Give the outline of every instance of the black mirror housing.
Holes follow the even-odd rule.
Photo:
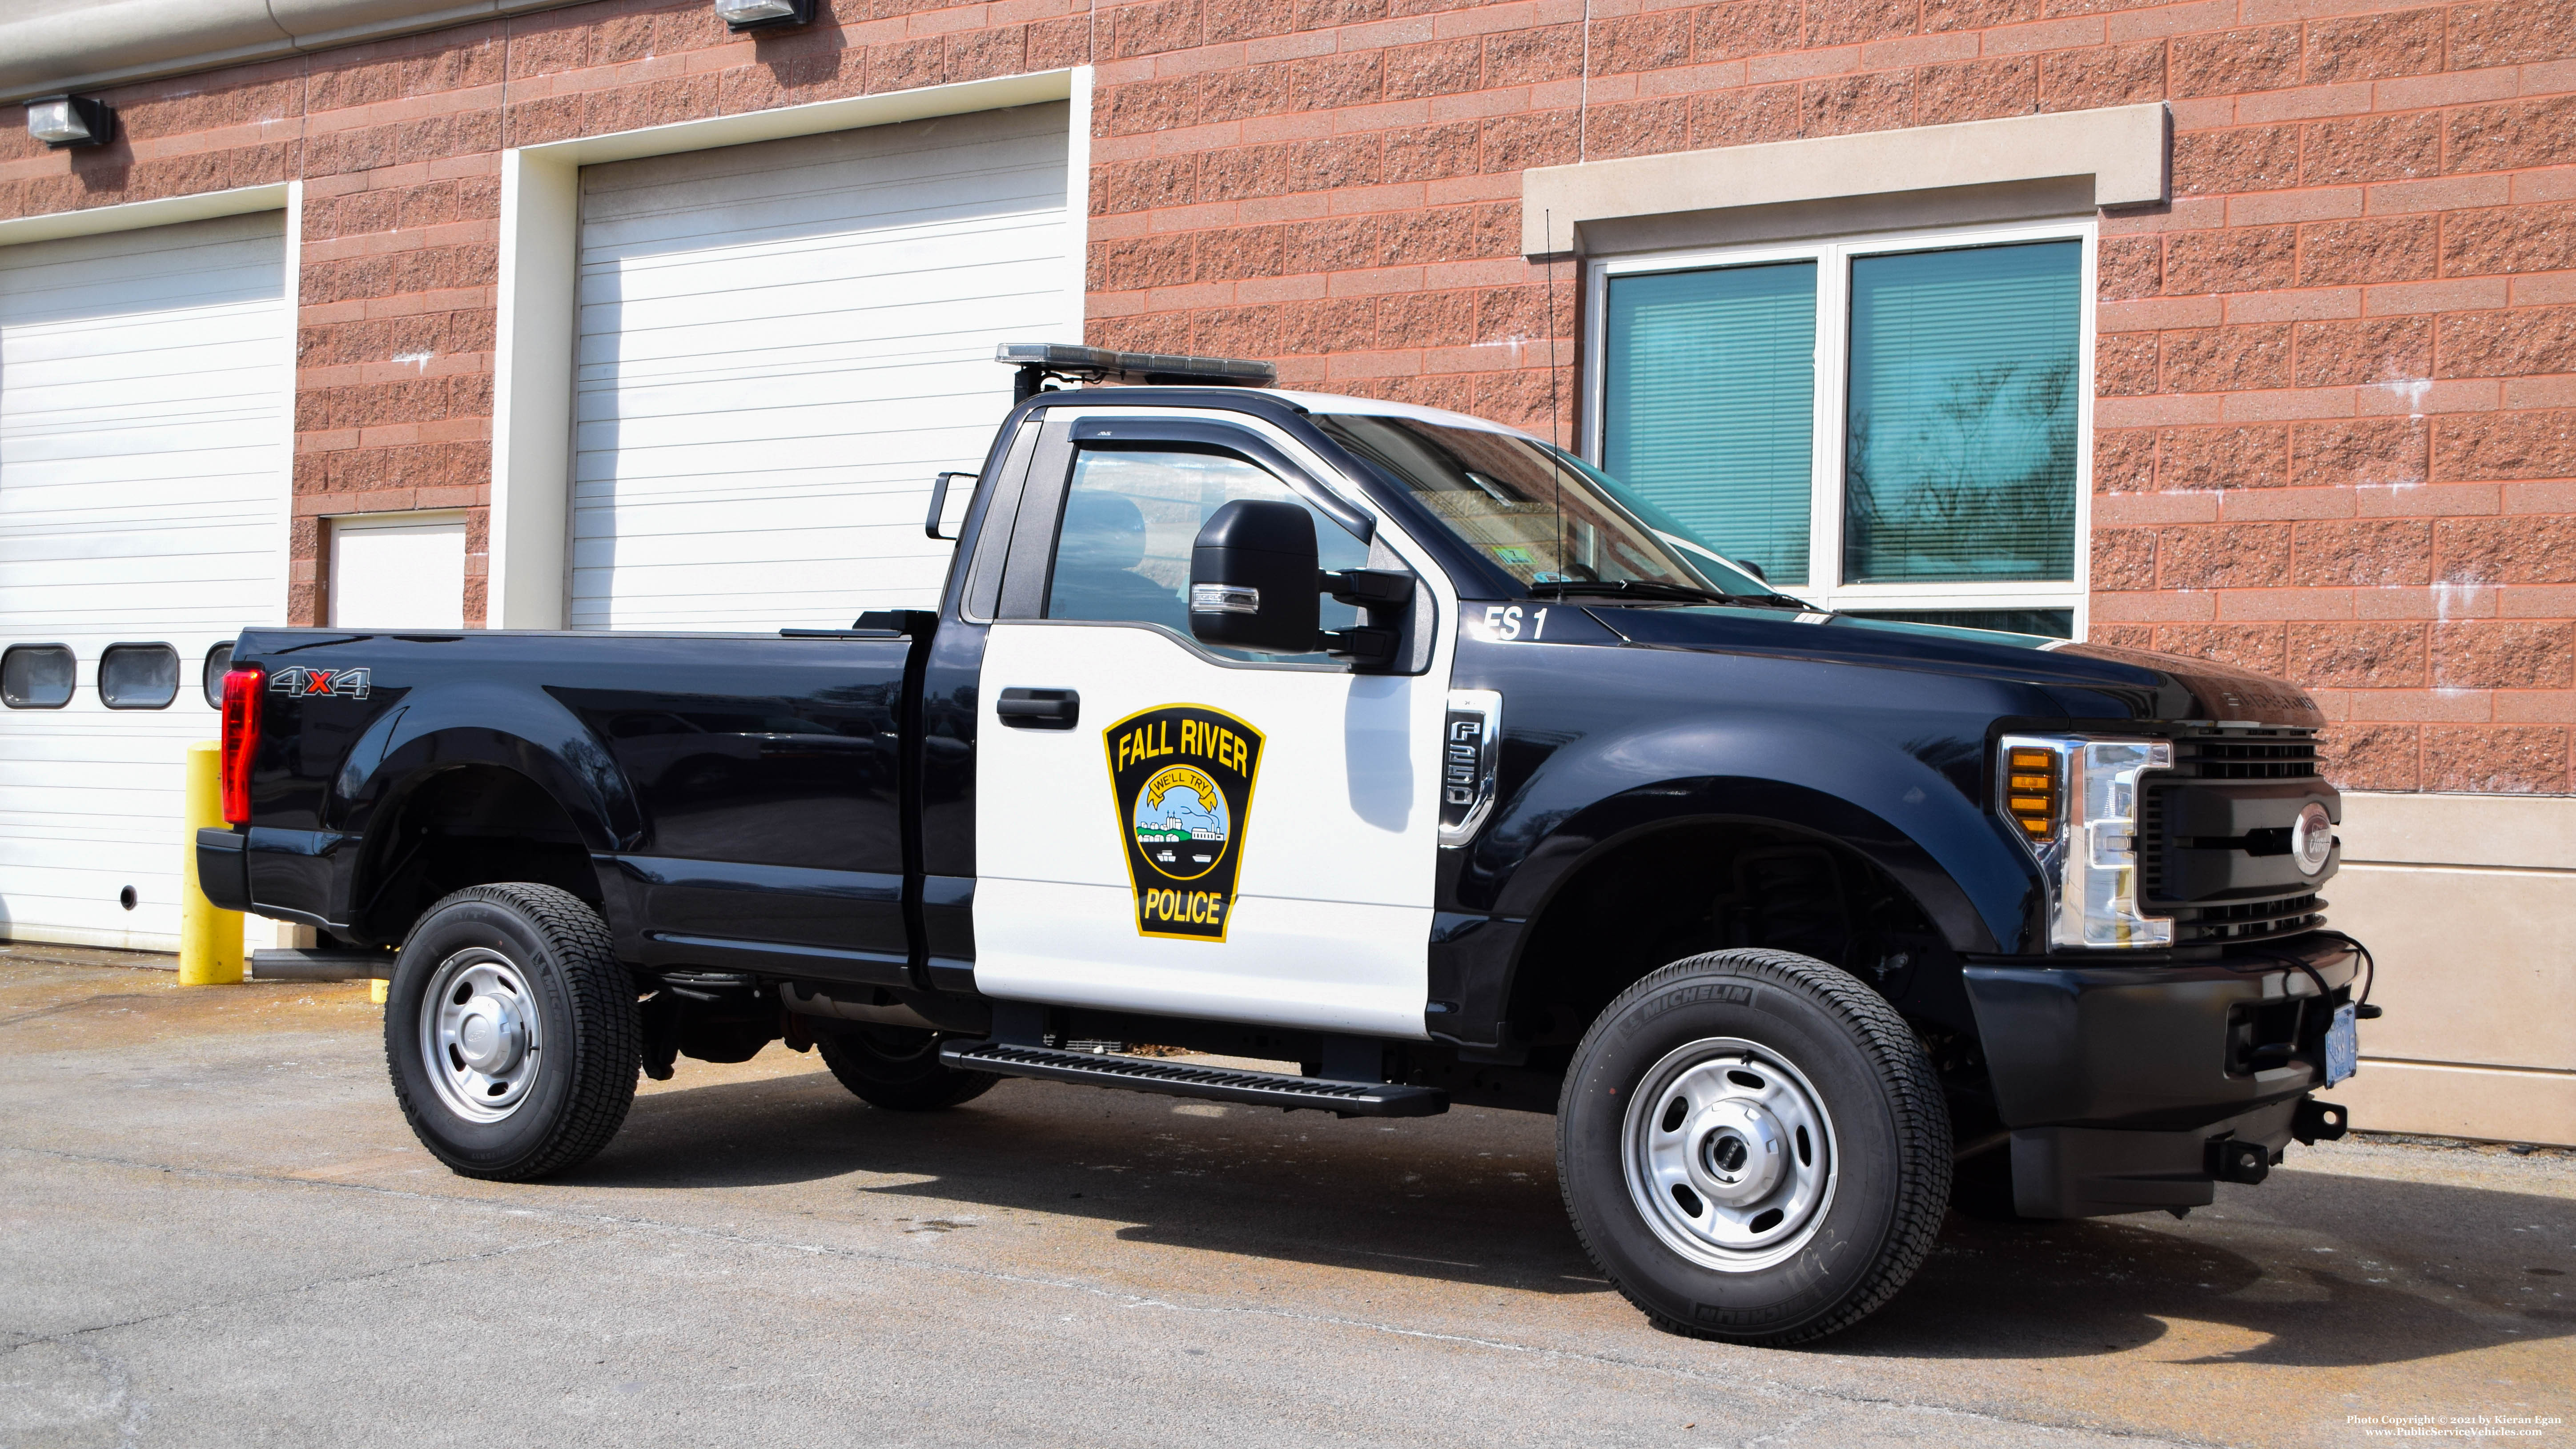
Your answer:
[[[1216,510],[1193,541],[1188,615],[1193,635],[1202,642],[1269,653],[1304,653],[1317,649],[1321,624],[1318,551],[1312,515],[1295,503],[1239,499]]]

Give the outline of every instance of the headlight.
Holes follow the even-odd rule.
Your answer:
[[[2138,839],[2139,778],[2145,771],[2171,768],[2172,745],[2161,740],[2013,735],[1999,742],[1997,806],[2037,858],[2049,888],[2049,939],[2052,947],[2137,948],[2169,946],[2173,940],[2173,919],[2144,914],[2139,898]]]

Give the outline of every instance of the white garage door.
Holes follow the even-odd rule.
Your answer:
[[[270,213],[0,249],[0,644],[16,656],[5,669],[23,703],[0,708],[0,932],[17,939],[175,950],[180,882],[183,747],[219,733],[199,683],[206,652],[247,625],[284,622],[290,356],[281,216]],[[53,650],[70,653],[70,700],[47,709]],[[115,645],[114,651],[107,692],[133,708],[110,709],[100,690],[101,663]]]
[[[1010,374],[991,360],[996,342],[1079,340],[1081,296],[1067,213],[1067,105],[1056,103],[586,168],[583,172],[571,627],[746,630],[845,625],[865,606],[934,604],[948,550],[923,536],[922,515],[933,473],[977,466],[1009,399]]]

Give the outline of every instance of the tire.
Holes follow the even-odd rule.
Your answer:
[[[421,1143],[461,1176],[512,1181],[538,1179],[586,1160],[611,1141],[631,1108],[640,1061],[641,1025],[633,980],[614,958],[606,925],[586,903],[562,889],[530,882],[469,887],[440,900],[415,926],[397,961],[386,1004],[385,1035],[389,1072],[401,1108]]]
[[[1929,1254],[1950,1194],[1951,1140],[1944,1100],[1932,1064],[1897,1011],[1853,976],[1814,958],[1773,950],[1732,950],[1691,957],[1659,969],[1623,992],[1594,1023],[1577,1049],[1558,1104],[1559,1180],[1578,1235],[1600,1272],[1661,1329],[1694,1337],[1776,1347],[1820,1338],[1856,1323],[1897,1293]]]
[[[816,1048],[835,1077],[852,1093],[876,1107],[889,1110],[921,1112],[952,1108],[984,1093],[1001,1079],[995,1074],[949,1068],[939,1059],[939,1035],[910,1028],[817,1020]]]

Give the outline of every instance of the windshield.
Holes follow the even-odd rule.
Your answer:
[[[1523,436],[1391,416],[1330,414],[1315,416],[1316,424],[1355,454],[1377,465],[1462,540],[1523,585],[1542,591],[1575,592],[1584,584],[1610,584],[1631,592],[1665,588],[1757,599],[1774,598],[1773,590],[1689,536],[1678,523],[1628,494],[1615,480],[1561,451]]]

